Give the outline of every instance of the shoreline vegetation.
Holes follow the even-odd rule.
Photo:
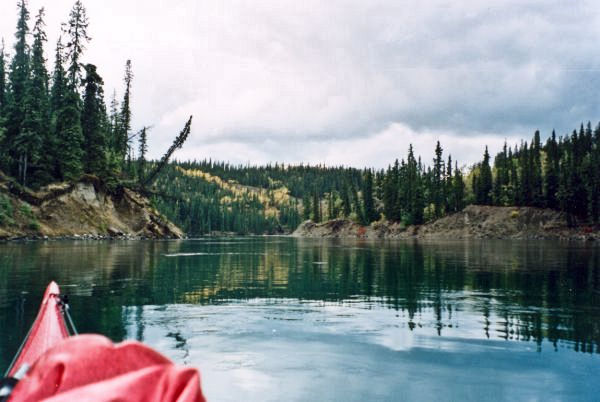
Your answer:
[[[436,230],[449,236],[536,237],[596,238],[600,222],[600,124],[593,128],[591,122],[561,136],[552,131],[543,144],[540,131],[535,132],[531,141],[505,147],[492,158],[486,146],[481,163],[463,167],[449,155],[445,156],[439,140],[435,147],[435,158],[428,164],[409,147],[406,158],[396,159],[385,169],[300,164],[234,165],[214,160],[169,161],[174,152],[183,146],[191,130],[191,116],[160,161],[146,159],[151,128],[146,126],[133,130],[131,106],[134,78],[131,60],[125,62],[124,87],[121,103],[114,92],[107,108],[100,71],[95,65],[82,62],[90,38],[87,33],[89,22],[83,2],[76,0],[57,43],[52,73],[48,68],[44,50],[46,43],[44,8],[40,9],[30,31],[27,0],[18,0],[15,43],[9,55],[3,41],[0,50],[0,173],[0,238],[27,236],[91,236],[176,237],[231,233],[239,235],[286,234],[303,227],[305,235],[337,235],[334,226],[351,227],[369,237],[433,237]],[[556,226],[541,224],[533,231],[519,216],[539,216],[561,222]],[[471,219],[474,211],[486,211],[490,218],[481,220],[482,229],[456,218]],[[148,227],[149,223],[174,227],[165,230]],[[138,207],[119,209],[121,201]],[[521,222],[509,231],[505,223]],[[446,227],[449,221],[457,227]]]

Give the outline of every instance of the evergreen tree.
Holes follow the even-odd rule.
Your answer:
[[[348,217],[350,216],[352,210],[349,192],[347,183],[344,181],[342,192],[341,201],[342,199],[342,208],[343,216],[347,218]]]
[[[444,189],[443,170],[444,164],[442,156],[442,149],[439,141],[437,141],[435,152],[435,157],[433,161],[433,177],[431,190],[432,194],[432,201],[434,205],[434,213],[436,218],[442,215],[444,199]]]
[[[452,160],[451,155],[449,155],[446,169],[445,173],[444,194],[445,194],[444,201],[444,211],[447,213],[454,212],[453,204],[455,204],[453,200],[454,193],[453,192],[453,185],[452,164]]]
[[[379,219],[379,215],[375,208],[373,194],[373,175],[371,169],[367,169],[364,175],[363,188],[363,206],[365,218],[365,223],[368,224],[375,221]]]
[[[69,21],[64,27],[64,33],[68,36],[69,40],[65,47],[67,50],[67,57],[69,61],[68,74],[70,86],[76,89],[81,81],[81,65],[80,60],[84,51],[86,43],[91,40],[87,33],[89,22],[87,17],[85,8],[80,0],[76,0],[69,17]]]
[[[146,156],[148,148],[147,143],[147,128],[143,127],[140,133],[139,144],[139,160],[138,158],[139,163],[138,172],[140,181],[143,181],[146,163]]]
[[[86,74],[85,78],[83,82],[84,86],[83,108],[81,116],[81,125],[84,142],[84,168],[85,172],[97,175],[103,177],[106,173],[107,168],[106,141],[106,135],[104,121],[106,112],[103,99],[103,79],[98,75],[96,65],[88,64],[84,66]]]
[[[60,36],[56,45],[54,69],[52,75],[52,85],[50,91],[50,105],[51,125],[50,134],[47,138],[49,143],[45,145],[44,159],[43,157],[44,164],[53,177],[62,179],[61,167],[60,161],[62,152],[61,145],[63,144],[62,137],[63,122],[59,120],[59,113],[65,105],[65,101],[67,90],[67,81],[66,72],[63,66],[63,48]]]
[[[557,209],[559,207],[558,202],[557,195],[559,183],[559,167],[560,157],[556,140],[556,134],[554,129],[551,136],[546,143],[546,149],[547,161],[545,165],[544,183],[545,207]]]
[[[9,80],[10,90],[8,93],[9,97],[6,109],[6,131],[2,147],[6,154],[7,170],[14,176],[23,176],[17,171],[25,166],[23,158],[26,146],[24,142],[25,138],[21,134],[27,108],[26,102],[29,73],[29,49],[26,38],[29,33],[29,25],[28,27],[29,14],[26,1],[21,0],[18,5],[19,16],[17,24],[17,30],[15,34],[16,40],[14,48],[14,53],[9,74]]]
[[[125,91],[118,120],[119,125],[119,129],[117,133],[117,138],[116,142],[117,146],[117,151],[123,161],[129,153],[129,133],[131,130],[131,115],[130,104],[131,88],[133,77],[131,65],[131,60],[127,60],[125,68],[125,74],[124,78],[125,86]]]
[[[57,141],[58,147],[61,151],[58,163],[59,178],[65,180],[77,180],[81,175],[83,171],[83,166],[82,161],[83,151],[82,147],[83,141],[83,136],[81,122],[81,114],[80,97],[73,87],[69,86],[66,90],[63,104],[57,112],[56,123]]]
[[[454,170],[453,187],[453,195],[452,199],[454,204],[453,205],[453,210],[457,212],[462,210],[465,206],[464,200],[465,198],[465,185],[463,179],[462,173],[457,164],[456,165]]]
[[[0,48],[0,120],[4,115],[4,109],[6,105],[6,92],[7,88],[6,81],[6,59],[4,39],[2,37]]]
[[[544,205],[543,188],[542,167],[541,160],[541,153],[540,132],[536,129],[532,143],[530,153],[530,160],[529,164],[531,171],[531,205],[541,207]]]
[[[317,190],[313,191],[313,197],[312,204],[313,210],[312,215],[313,221],[317,223],[321,222],[321,208],[319,196]]]
[[[28,145],[24,149],[23,160],[29,162],[24,164],[21,170],[23,184],[25,184],[28,171],[27,164],[35,168],[34,184],[45,184],[52,181],[52,164],[47,155],[48,148],[52,146],[50,117],[49,80],[43,49],[44,44],[47,40],[44,30],[44,10],[42,7],[37,15],[33,33],[34,40],[31,52],[30,73],[27,88],[25,120],[21,131],[22,141]]]
[[[478,204],[487,205],[492,205],[492,193],[493,183],[491,168],[489,162],[490,158],[487,146],[486,146],[483,160],[480,167],[480,173],[478,177],[478,180],[476,198]]]
[[[117,100],[116,91],[113,91],[111,98],[109,114],[109,144],[112,150],[116,152],[117,148],[118,140],[118,133],[120,128],[119,113],[119,105]]]
[[[305,193],[303,197],[303,204],[302,202],[303,210],[303,219],[305,220],[309,220],[311,215],[312,209],[309,194]]]

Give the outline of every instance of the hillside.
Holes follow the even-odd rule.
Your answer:
[[[439,240],[444,239],[450,240],[478,238],[517,239],[551,239],[574,240],[600,240],[600,233],[590,227],[570,228],[564,213],[553,210],[529,207],[502,207],[471,205],[461,211],[426,224],[407,227],[399,223],[375,222],[368,226],[362,226],[348,220],[339,219],[317,224],[311,221],[307,221],[301,224],[293,234],[296,237],[337,238],[409,239],[411,238]]]
[[[46,186],[35,192],[18,186],[13,180],[0,173],[0,239],[59,237],[78,238],[182,238],[184,233],[154,209],[146,198],[131,190],[122,187],[112,190],[107,189],[100,180],[92,176],[86,176],[76,183],[63,183]]]
[[[236,180],[221,177],[195,167],[183,166],[174,163],[168,165],[158,178],[153,189],[158,195],[152,200],[158,210],[184,230],[188,236],[231,233],[242,234],[272,234],[291,233],[301,222],[300,213],[302,209],[298,200],[290,195],[289,189],[282,184],[272,182],[268,189],[240,183]]]

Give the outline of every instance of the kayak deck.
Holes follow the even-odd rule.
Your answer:
[[[55,282],[51,282],[48,286],[44,294],[40,308],[37,316],[22,346],[8,372],[8,376],[12,377],[24,364],[31,365],[46,351],[56,345],[66,338],[70,336],[63,316],[62,307],[63,304],[60,298],[60,290],[58,286]]]

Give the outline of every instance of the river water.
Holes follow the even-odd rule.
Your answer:
[[[79,331],[101,333],[114,340],[137,339],[145,342],[179,363],[194,366],[200,369],[205,396],[212,401],[267,401],[528,400],[597,400],[600,393],[600,252],[599,246],[541,241],[470,241],[433,243],[307,240],[281,237],[249,237],[167,241],[65,241],[0,244],[0,369],[5,369],[33,321],[46,283],[55,279],[71,300],[72,315]]]

